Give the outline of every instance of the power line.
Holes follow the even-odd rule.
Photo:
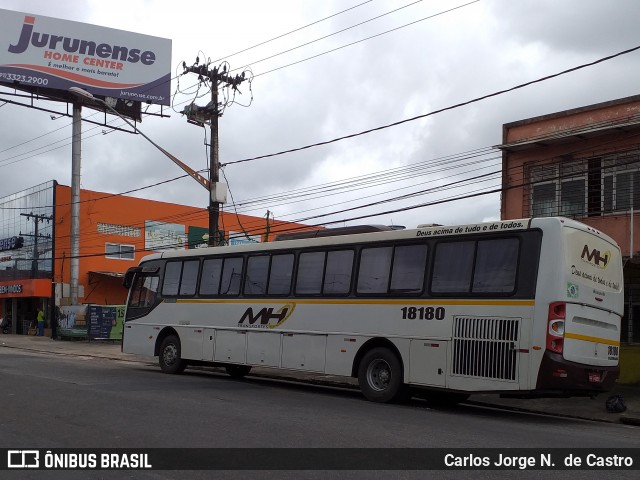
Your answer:
[[[444,198],[412,205],[382,212],[376,212],[338,220],[326,222],[321,224],[307,225],[292,228],[288,225],[284,226],[281,225],[279,229],[271,230],[271,233],[279,233],[287,231],[292,231],[317,226],[323,226],[340,223],[394,213],[430,206],[442,204],[460,200],[467,199],[529,186],[536,184],[539,181],[523,181],[522,183],[508,186],[489,187],[489,191],[486,187],[460,195],[451,196]],[[545,181],[569,179],[575,176],[575,172],[570,172],[566,174],[560,174]],[[452,182],[449,187],[457,183],[467,182],[471,180],[480,180],[481,177],[487,177],[491,174],[486,174],[456,182]],[[387,202],[381,201],[373,204],[364,206],[347,209],[342,213],[373,205],[374,206]],[[100,256],[104,255],[104,252],[93,254],[84,254],[80,256],[82,258],[87,257]],[[635,156],[628,164],[639,164],[638,160]],[[603,171],[612,168],[612,166],[599,168]],[[138,252],[153,250],[145,249],[137,249]],[[575,150],[574,152],[582,152],[585,150]],[[518,166],[517,169],[525,168],[523,166]],[[183,244],[177,244],[174,246],[180,246]],[[501,173],[501,171],[491,173]],[[260,233],[263,231],[255,232],[254,233]],[[437,189],[441,187],[434,187]]]
[[[309,27],[317,24],[337,16],[371,2],[372,0],[368,0],[354,6],[341,11],[318,20],[298,28],[265,41],[263,41],[250,47],[245,48],[229,55],[224,56],[216,60],[213,60],[212,63],[216,63],[220,61],[263,45],[284,37],[302,30]]]
[[[479,1],[480,0],[474,0],[474,1],[467,4],[463,5],[444,11],[424,18],[396,28],[367,38],[351,44],[340,47],[336,49],[334,49],[309,58],[309,59],[299,61],[292,64],[287,65],[287,66],[281,67],[278,68],[269,72],[265,72],[259,75],[265,75],[263,74],[269,73],[273,71],[279,70],[286,67],[289,66],[294,65],[313,58],[333,52],[354,44],[356,43],[360,43],[367,40],[386,34],[399,29],[430,18],[455,10]],[[361,23],[352,26],[329,35],[322,38],[326,38],[328,37],[344,31],[353,28],[362,24],[370,21],[384,16],[399,10],[415,4],[423,0],[419,0],[417,1],[412,3],[391,11],[383,14]],[[172,104],[172,107],[176,112],[175,107],[177,106],[186,103],[193,102],[193,100],[191,100],[187,99],[187,100],[178,103]],[[0,167],[13,164],[27,159],[38,155],[33,155],[33,156],[25,158],[26,159],[21,159],[15,162],[11,162],[7,163],[4,165],[0,165]],[[276,55],[275,56],[285,53],[289,51],[294,50],[303,46],[308,45],[308,43],[306,44],[300,45],[298,46]],[[6,159],[0,160],[0,162],[1,162],[24,155],[31,152],[25,152],[25,153]],[[201,82],[196,83],[190,87],[186,87],[189,88],[198,87],[199,90]],[[170,81],[178,78],[178,82],[179,80],[180,75],[177,75],[166,81]],[[343,11],[326,18],[326,19],[339,14],[348,11],[349,9]],[[44,146],[39,148],[33,151],[41,150],[47,147],[47,145]],[[205,95],[211,90],[209,89],[202,94],[203,97]],[[22,143],[28,143],[41,137],[37,137],[38,138],[34,139]],[[111,128],[116,128],[123,125],[125,124],[121,124]],[[177,89],[180,93],[184,93],[179,89],[179,83]],[[356,7],[362,5],[369,2],[365,2],[361,4],[356,6]],[[119,120],[119,118],[114,120],[108,123],[110,123]],[[305,27],[301,27],[295,31],[299,30],[306,27],[305,25]],[[319,22],[315,22],[312,24],[307,25],[307,26],[312,25]],[[319,40],[315,40],[312,42],[308,42],[311,43],[322,39],[317,39]],[[145,115],[152,115],[152,113],[149,113]],[[58,143],[63,140],[58,141],[53,144]],[[46,151],[41,153],[46,153],[51,150]],[[94,115],[100,112],[95,112],[97,113],[91,114]],[[260,60],[255,63],[262,61],[263,60]],[[268,41],[264,42],[261,43],[267,43]],[[281,36],[284,36],[288,34],[285,34]],[[92,127],[95,128],[99,128],[97,127]],[[52,133],[54,132],[50,132],[48,133]],[[12,147],[10,148],[14,148],[16,147]],[[70,124],[66,125],[69,126]],[[320,20],[321,21],[325,19]],[[174,95],[175,97],[175,92]],[[131,132],[134,133],[136,132]],[[20,145],[15,145],[18,146]]]
[[[392,124],[365,132],[366,133],[384,128],[397,125],[420,118],[464,105],[490,97],[494,96],[545,80],[602,62],[636,50],[640,47],[636,47],[607,57],[602,58],[596,61],[566,70],[562,72],[539,79],[488,95],[466,102],[449,107],[440,110]],[[129,191],[130,192],[137,191],[154,186],[158,186],[155,183],[154,185],[143,187]],[[184,177],[183,176],[163,182],[159,182],[159,184],[175,180]],[[263,158],[270,156],[277,155],[275,154],[264,156],[254,158],[254,159]],[[350,136],[332,140],[335,141],[351,137]],[[237,161],[235,162],[231,162],[228,164],[239,163],[242,161]],[[331,142],[323,142],[320,144],[329,143]],[[252,159],[247,159],[243,161],[248,161]],[[111,196],[121,195],[119,194],[115,194]],[[357,136],[357,133],[351,136]],[[302,148],[311,148],[309,146]]]
[[[371,18],[354,25],[350,26],[329,34],[307,42],[283,51],[255,61],[246,63],[252,65],[262,62],[290,52],[304,47],[339,34],[349,30],[386,16],[421,2],[422,0],[417,0],[411,3]],[[475,0],[468,4],[445,11],[410,23],[389,31],[383,33],[375,36],[382,35],[393,31],[436,16],[479,1],[481,0]],[[376,36],[367,38],[374,38]]]
[[[349,43],[298,61],[290,63],[280,67],[254,75],[257,77],[264,75],[305,62],[348,47],[373,39],[415,24],[435,17],[467,6],[479,1],[481,0],[475,0],[471,2],[423,18],[400,26],[365,38],[360,40]]]

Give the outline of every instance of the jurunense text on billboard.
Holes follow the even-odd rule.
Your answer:
[[[36,87],[40,89],[67,90],[73,86],[82,88],[95,95],[163,105],[170,105],[171,40],[157,37],[83,23],[0,9],[0,83],[17,87]]]

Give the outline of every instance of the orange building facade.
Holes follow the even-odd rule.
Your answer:
[[[620,246],[625,260],[625,314],[622,331],[623,341],[640,342],[640,95],[513,122],[503,125],[502,159],[503,167],[501,214],[502,220],[541,216],[564,216],[574,218],[606,233],[615,239]]]
[[[0,317],[11,320],[10,332],[24,334],[33,328],[38,309],[43,309],[47,320],[47,334],[55,336],[55,319],[57,308],[71,304],[71,188],[53,181],[0,199]],[[137,264],[142,257],[151,253],[168,249],[200,248],[207,245],[209,216],[206,209],[92,191],[80,190],[80,216],[78,294],[78,304],[117,305],[125,303],[127,292],[122,285],[122,277],[128,268]],[[232,244],[271,240],[279,232],[302,230],[310,228],[304,225],[258,217],[220,213],[219,227],[228,243]]]

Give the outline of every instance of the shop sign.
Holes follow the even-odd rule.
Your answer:
[[[23,289],[23,285],[21,284],[16,284],[12,285],[0,285],[0,294],[17,294],[22,293]]]
[[[21,236],[14,236],[4,239],[0,239],[0,252],[5,251],[18,249],[22,247],[24,243],[24,238]]]

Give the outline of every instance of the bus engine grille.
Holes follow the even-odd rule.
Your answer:
[[[482,317],[454,317],[453,344],[453,374],[457,375],[515,381],[517,373],[517,348],[519,336],[519,319],[492,318]]]

